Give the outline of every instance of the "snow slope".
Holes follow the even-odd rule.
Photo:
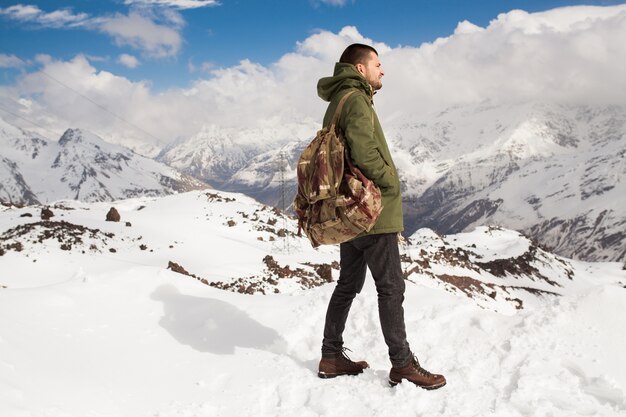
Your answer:
[[[107,203],[60,202],[51,207],[55,215],[45,223],[39,219],[39,207],[0,207],[0,415],[4,417],[205,416],[615,416],[626,414],[626,335],[626,273],[618,263],[585,263],[563,259],[536,248],[518,232],[483,227],[469,233],[442,237],[422,228],[402,248],[407,284],[405,311],[410,343],[426,368],[446,375],[449,384],[438,391],[424,391],[405,383],[391,389],[386,382],[389,365],[378,321],[375,290],[370,278],[354,303],[344,337],[354,359],[366,358],[372,366],[361,376],[321,380],[316,375],[325,309],[334,285],[324,279],[328,271],[336,279],[337,248],[311,249],[306,239],[293,236],[294,222],[280,213],[235,193],[193,192],[159,198],[140,198]],[[495,295],[484,297],[481,290],[441,279],[448,276],[473,278],[481,285],[494,284]],[[121,213],[120,223],[103,221],[112,204]],[[513,285],[543,289],[547,292],[512,292]],[[173,261],[193,277],[166,268]],[[506,295],[522,298],[522,308],[505,299]]]

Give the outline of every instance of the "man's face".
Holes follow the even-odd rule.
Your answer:
[[[364,77],[368,83],[372,86],[373,90],[378,90],[382,88],[382,82],[381,80],[384,74],[378,55],[371,51],[365,64],[358,63],[356,66],[359,71]]]

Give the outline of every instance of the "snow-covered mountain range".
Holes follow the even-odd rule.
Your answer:
[[[136,196],[155,196],[208,187],[208,185],[163,164],[137,154],[122,146],[110,144],[90,132],[79,129],[68,129],[57,142],[45,139],[8,124],[0,119],[0,201],[24,204],[46,203],[62,199],[75,199],[83,201],[109,201]]]
[[[517,232],[495,227],[480,227],[470,232],[444,236],[427,229],[417,230],[401,248],[406,285],[405,313],[410,344],[426,368],[447,375],[447,387],[427,393],[405,383],[391,389],[386,382],[390,365],[378,321],[377,297],[371,276],[354,302],[344,337],[354,359],[367,359],[371,366],[362,376],[322,380],[316,376],[326,306],[338,275],[338,247],[311,248],[305,237],[294,236],[295,221],[283,213],[240,194],[208,190],[158,197],[141,197],[111,202],[60,201],[50,207],[54,217],[40,218],[41,205],[0,208],[0,416],[34,415],[75,417],[82,416],[292,416],[297,415],[359,417],[366,415],[548,415],[559,417],[577,415],[620,416],[626,409],[626,338],[622,329],[626,326],[626,271],[619,263],[588,263],[566,259],[545,251]],[[112,204],[121,216],[118,222],[104,220]]]
[[[189,138],[180,138],[162,150],[156,159],[184,172],[220,188],[230,189],[241,188],[245,190],[272,188],[277,186],[276,172],[280,170],[280,152],[286,153],[284,147],[293,148],[292,143],[298,143],[315,133],[316,125],[311,122],[301,122],[286,125],[243,129],[227,128],[211,125],[204,125],[199,132]],[[296,174],[287,166],[287,176],[291,177]],[[286,158],[291,161],[291,152]]]
[[[405,187],[407,223],[410,230],[420,227],[431,227],[443,233],[455,233],[485,224],[498,225],[522,231],[559,254],[589,260],[622,260],[626,258],[626,111],[620,107],[591,108],[533,104],[521,106],[458,108],[439,114],[425,122],[404,122],[391,129],[389,135],[394,145]]]
[[[483,224],[516,229],[559,254],[585,260],[626,260],[626,110],[621,107],[566,106],[533,103],[495,106],[484,103],[476,106],[455,107],[428,115],[392,116],[384,120],[386,134],[402,179],[407,236],[424,226],[442,233],[459,233]],[[0,167],[3,182],[0,192],[26,202],[45,201],[61,198],[74,198],[90,200],[119,198],[135,195],[164,193],[196,186],[172,171],[164,173],[161,166],[113,145],[106,144],[85,133],[69,130],[57,146],[2,125],[4,142]],[[279,207],[287,207],[295,194],[295,164],[301,152],[319,127],[309,121],[281,126],[241,129],[205,126],[194,136],[177,140],[162,150],[156,159],[186,174],[224,190],[245,193],[262,202]],[[163,190],[163,179],[170,176],[169,189]],[[146,181],[137,179],[146,171],[152,172]],[[72,138],[87,136],[93,139],[76,141]],[[115,180],[122,177],[126,183]]]
[[[453,108],[429,115],[412,115],[385,121],[386,133],[402,178],[405,203],[405,223],[408,235],[422,227],[429,227],[441,233],[455,233],[471,229],[478,225],[496,225],[519,230],[562,255],[589,260],[624,260],[626,256],[626,109],[619,107],[598,107],[528,104],[494,106],[484,103],[480,105]],[[245,192],[266,203],[278,206],[283,195],[281,184],[285,183],[286,200],[290,202],[295,193],[295,164],[300,153],[316,131],[312,128],[297,140],[281,142],[269,149],[264,145],[252,148],[237,146],[237,142],[220,140],[219,130],[205,136],[202,145],[194,138],[169,150],[165,161],[190,174],[202,171],[201,178],[218,183],[224,189]],[[274,134],[287,139],[287,134]]]

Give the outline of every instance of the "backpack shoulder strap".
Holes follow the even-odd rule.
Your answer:
[[[351,90],[346,93],[343,96],[339,102],[332,119],[331,122],[330,126],[330,130],[335,130],[335,128],[339,121],[343,107],[348,98],[355,92],[355,90]]]

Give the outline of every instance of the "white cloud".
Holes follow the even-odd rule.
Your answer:
[[[275,126],[321,120],[326,104],[316,96],[316,80],[332,74],[334,64],[347,44],[357,42],[373,44],[379,51],[385,72],[384,87],[376,97],[377,107],[383,119],[401,115],[418,120],[425,112],[435,111],[455,104],[469,104],[489,100],[495,104],[531,101],[542,101],[579,104],[626,104],[626,26],[626,5],[595,8],[565,8],[534,14],[516,11],[501,15],[484,28],[462,21],[452,35],[417,47],[391,47],[364,37],[353,27],[346,27],[338,33],[319,31],[296,45],[295,49],[267,67],[245,60],[233,67],[212,69],[209,77],[195,81],[189,88],[155,93],[146,82],[135,82],[95,68],[83,56],[64,62],[41,56],[36,60],[43,63],[45,71],[101,105],[159,137],[160,144],[178,137],[188,137],[199,131],[204,124],[241,128]],[[2,88],[2,95],[34,101],[31,113],[42,126],[82,126],[106,137],[136,138],[139,142],[156,140],[129,126],[37,71],[23,76],[16,85]],[[199,70],[189,61],[189,69]]]
[[[182,43],[182,37],[179,31],[184,27],[185,22],[181,14],[174,10],[168,9],[154,9],[146,7],[132,11],[127,15],[119,14],[108,16],[92,17],[85,13],[74,14],[70,9],[61,9],[50,12],[44,12],[37,6],[21,4],[0,9],[0,15],[25,23],[30,23],[43,28],[65,29],[74,28],[102,32],[112,37],[115,43],[120,46],[129,46],[140,51],[148,57],[161,58],[176,56],[180,50]]]
[[[27,64],[23,60],[18,57],[14,55],[9,55],[0,53],[0,68],[20,68],[25,66]]]
[[[208,61],[203,62],[199,65],[194,64],[192,59],[189,59],[187,65],[188,72],[192,74],[195,73],[200,72],[209,73],[213,70],[216,69],[216,65],[214,62]]]
[[[154,5],[161,6],[172,7],[180,9],[189,9],[200,8],[210,6],[215,6],[221,4],[216,0],[125,0],[125,4],[130,5]]]
[[[56,10],[49,13],[45,13],[40,16],[38,20],[41,24],[45,26],[56,27],[70,27],[77,26],[81,25],[85,23],[89,17],[86,13],[73,14],[71,11],[64,9],[62,10]]]
[[[178,31],[166,26],[160,25],[136,12],[132,12],[128,15],[118,14],[112,17],[101,19],[98,26],[100,30],[112,36],[117,44],[121,46],[128,46],[140,50],[149,57],[158,58],[171,57],[177,55],[180,49],[182,42],[182,37]]]
[[[499,16],[484,29],[463,21],[452,36],[415,48],[409,47],[393,49],[382,57],[387,74],[384,80],[387,90],[403,91],[404,94],[393,95],[381,94],[381,103],[398,103],[418,109],[430,106],[439,107],[450,104],[475,102],[488,99],[496,103],[526,101],[531,100],[585,103],[602,102],[617,102],[626,104],[626,77],[620,74],[626,73],[626,44],[621,40],[626,39],[626,5],[608,7],[570,7],[532,14],[517,10]]]
[[[201,7],[216,6],[220,4],[217,0],[125,0],[123,4],[136,5],[145,5],[158,6],[173,7],[179,9],[196,9]]]
[[[324,60],[333,62],[337,60],[346,46],[352,43],[362,43],[372,45],[380,54],[391,50],[388,46],[383,43],[372,40],[361,35],[356,27],[352,26],[346,26],[337,34],[326,31],[319,31],[302,42],[297,43],[297,53],[304,56],[312,56]]]
[[[321,3],[326,4],[332,6],[342,7],[351,2],[352,2],[353,4],[354,0],[315,0],[318,2],[316,3]]]
[[[140,65],[140,61],[135,57],[131,55],[127,54],[121,54],[118,58],[117,62],[129,68],[133,69],[139,66]]]
[[[76,27],[86,24],[89,19],[89,15],[85,13],[74,14],[70,9],[61,9],[50,12],[45,12],[35,5],[25,5],[19,4],[5,8],[0,8],[0,15],[4,15],[12,19],[24,22],[34,23],[43,27],[56,28]]]
[[[62,132],[68,127],[82,127],[93,131],[106,137],[136,137],[144,141],[158,141],[153,137],[147,136],[139,130],[113,116],[111,112],[138,126],[151,126],[156,113],[165,114],[167,107],[152,108],[151,101],[153,97],[147,84],[140,82],[133,82],[105,71],[97,71],[84,56],[78,56],[69,61],[57,61],[46,56],[39,56],[37,60],[43,64],[42,70],[25,75],[13,86],[0,87],[0,97],[13,97],[11,101],[3,102],[3,106],[11,105],[18,114],[27,112],[27,119],[35,125],[43,127],[48,132]],[[20,99],[30,102],[28,110],[23,105],[15,108],[16,104]],[[145,128],[149,131],[159,132],[159,125],[154,125],[155,129]],[[151,109],[146,112],[139,109],[144,105]],[[33,127],[24,123],[24,127]]]
[[[186,23],[182,15],[178,12],[174,10],[168,9],[161,9],[161,16],[163,21],[166,22],[176,28],[179,29],[183,28],[186,24]]]
[[[173,28],[177,30],[181,29],[186,25],[186,21],[180,11],[169,7],[159,7],[143,2],[138,2],[130,6],[130,14],[139,15],[151,21],[167,27]]]
[[[36,62],[40,64],[45,65],[53,61],[53,57],[47,54],[37,54],[34,59],[35,59]]]
[[[110,61],[110,57],[108,56],[104,56],[88,54],[83,55],[91,62],[108,62]]]
[[[0,13],[14,19],[24,21],[35,20],[42,12],[37,6],[31,5],[25,5],[20,4],[12,6],[5,8],[0,8]]]

